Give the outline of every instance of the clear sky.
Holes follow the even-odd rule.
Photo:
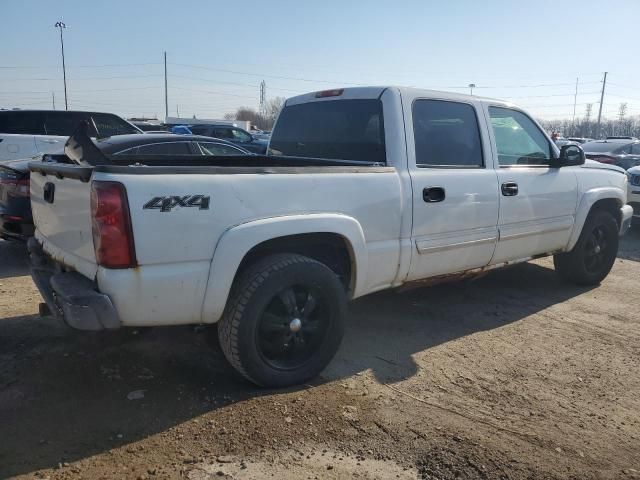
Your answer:
[[[59,35],[53,24],[60,19],[67,24],[64,34],[70,108],[110,111],[127,116],[164,116],[163,51],[168,52],[169,114],[217,118],[239,106],[258,107],[260,81],[266,81],[268,97],[287,96],[336,86],[394,84],[466,92],[470,83],[476,84],[475,94],[512,99],[543,119],[572,118],[576,77],[579,81],[576,114],[583,117],[588,102],[596,115],[603,71],[609,72],[603,111],[606,117],[615,117],[622,102],[627,102],[627,115],[640,115],[640,0],[581,1],[577,0],[489,0],[389,1],[329,0],[317,1],[115,0],[96,2],[73,0],[0,0],[0,107],[50,108],[54,91],[57,109],[64,106]]]

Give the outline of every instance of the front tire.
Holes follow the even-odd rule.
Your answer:
[[[597,285],[608,275],[615,261],[617,255],[619,239],[618,234],[618,224],[612,214],[603,210],[596,210],[588,215],[579,238],[573,249],[569,252],[554,255],[554,265],[556,270],[563,278],[579,285]]]
[[[313,259],[295,254],[277,254],[264,258],[244,271],[235,282],[226,308],[218,329],[219,341],[226,358],[238,372],[255,384],[266,387],[282,387],[302,383],[318,375],[333,358],[343,338],[347,299],[345,290],[335,273],[325,265]]]

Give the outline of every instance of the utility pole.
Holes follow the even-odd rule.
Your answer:
[[[168,99],[167,78],[167,55],[165,50],[164,55],[164,73],[165,95],[165,122],[168,115]]]
[[[473,83],[469,84],[468,86],[470,89],[470,95],[473,95],[473,89],[477,86]]]
[[[51,94],[52,92],[52,107],[54,111],[56,110],[55,101],[55,92],[52,91]]]
[[[603,84],[601,93],[601,97],[599,106],[599,110],[597,122],[596,133],[597,137],[600,133],[601,117],[602,112],[604,96],[605,92],[607,75],[608,72],[604,72]]]
[[[576,78],[576,82],[574,98],[573,114],[572,121],[572,133],[575,134],[574,129],[575,131],[575,118],[577,101],[578,85],[579,78]]]
[[[179,109],[177,103],[176,106],[176,115],[179,119]]]
[[[66,29],[66,25],[63,21],[58,21],[54,26],[60,30],[61,53],[62,55],[63,77],[64,84],[65,102],[65,110],[68,110],[67,90],[66,79],[65,54],[64,56],[63,30]]]

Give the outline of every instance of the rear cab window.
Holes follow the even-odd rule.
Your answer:
[[[482,168],[484,164],[479,126],[475,110],[472,105],[459,102],[442,100],[416,99],[413,105],[412,112],[416,157],[416,166],[424,167]]]
[[[281,112],[270,140],[269,155],[277,155],[310,158],[320,158],[386,164],[386,158],[382,102],[378,99],[351,99],[347,100],[337,100],[319,101],[287,106]]]

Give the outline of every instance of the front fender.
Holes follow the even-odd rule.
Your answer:
[[[618,188],[614,187],[600,187],[589,190],[583,194],[577,209],[573,230],[565,251],[571,251],[577,242],[587,217],[594,204],[600,200],[607,199],[615,199],[621,207],[626,203],[626,196],[625,192]]]
[[[232,284],[238,269],[245,255],[254,247],[268,240],[293,235],[311,233],[331,233],[343,236],[350,246],[354,261],[353,270],[355,279],[353,297],[357,296],[364,290],[368,258],[364,234],[359,222],[351,217],[339,214],[310,214],[274,217],[253,221],[233,227],[225,232],[219,240],[213,255],[202,311],[202,322],[207,323],[215,323],[222,316]]]

